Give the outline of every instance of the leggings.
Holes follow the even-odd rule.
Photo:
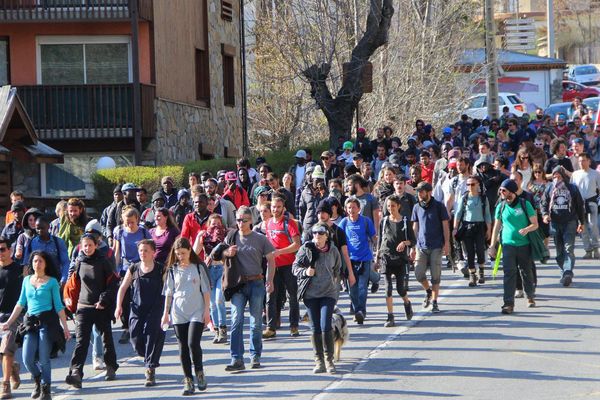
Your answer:
[[[386,261],[386,270],[385,274],[386,288],[386,297],[392,297],[393,291],[393,280],[392,276],[396,276],[396,289],[398,293],[401,297],[405,297],[407,294],[409,271],[408,264],[403,261]]]
[[[485,252],[486,244],[485,229],[483,223],[477,222],[472,223],[470,222],[464,222],[465,224],[472,225],[479,225],[472,228],[472,232],[464,237],[462,241],[463,248],[467,255],[467,264],[468,268],[471,272],[475,272],[475,256],[477,259],[477,264],[482,265],[485,263]]]
[[[192,370],[192,359],[196,371],[196,372],[203,371],[202,357],[201,340],[204,328],[204,323],[198,322],[190,322],[182,324],[175,324],[174,327],[175,333],[178,341],[180,353],[180,358],[185,378],[193,378]],[[192,357],[190,360],[190,350]]]
[[[331,331],[332,327],[332,316],[336,303],[336,299],[328,297],[320,297],[322,298],[304,299],[304,304],[306,305],[311,325],[311,328],[314,334],[319,334]]]

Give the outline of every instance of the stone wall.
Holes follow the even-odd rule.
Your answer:
[[[32,162],[23,162],[16,160],[12,160],[12,176],[13,190],[18,190],[23,192],[26,197],[37,197],[41,195],[40,180],[40,164]]]

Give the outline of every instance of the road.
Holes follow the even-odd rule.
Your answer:
[[[276,338],[264,342],[263,369],[230,374],[223,370],[229,359],[228,346],[221,344],[213,346],[211,334],[203,338],[205,369],[208,381],[208,391],[196,395],[206,399],[258,399],[262,398],[329,399],[369,399],[374,398],[405,399],[455,398],[466,399],[553,399],[600,398],[600,355],[598,341],[600,322],[600,261],[578,260],[573,285],[568,288],[560,287],[558,270],[554,262],[538,268],[537,308],[527,309],[525,299],[517,299],[515,313],[509,316],[501,315],[502,275],[475,288],[468,288],[466,280],[448,270],[444,271],[440,313],[434,315],[421,307],[423,293],[412,280],[410,293],[416,313],[412,321],[404,321],[402,307],[397,308],[395,328],[383,328],[386,315],[383,288],[375,295],[369,295],[369,316],[362,327],[350,322],[350,342],[343,350],[337,376],[311,374],[313,365],[307,324],[302,325],[300,338],[289,337],[286,330],[281,330]],[[129,346],[116,344],[121,366],[115,382],[104,382],[102,374],[94,376],[89,365],[85,368],[84,389],[70,389],[63,383],[73,343],[69,343],[69,351],[53,361],[54,399],[180,399],[182,371],[179,365],[176,340],[170,331],[157,374],[158,387],[143,388],[143,362],[134,356]],[[15,395],[21,398],[27,398],[33,386],[27,378]],[[342,310],[348,310],[348,299],[344,293],[340,303]],[[115,328],[114,337],[118,338],[121,332]],[[577,255],[581,256],[584,250],[577,248]]]

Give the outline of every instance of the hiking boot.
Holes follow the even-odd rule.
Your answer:
[[[480,284],[484,284],[485,282],[484,270],[485,269],[481,268],[479,270],[479,278],[478,283]]]
[[[592,251],[586,251],[583,257],[582,258],[582,259],[586,259],[587,260],[592,259],[594,258],[593,253]]]
[[[182,395],[185,396],[193,395],[195,391],[194,385],[193,378],[184,377],[184,387],[182,391]]]
[[[236,371],[240,371],[245,370],[245,366],[243,361],[241,359],[237,359],[230,364],[225,367],[225,371],[232,372]]]
[[[251,364],[250,362],[251,368],[252,369],[259,369],[261,366],[260,361],[260,357],[256,356],[253,356],[251,359]]]
[[[40,397],[41,393],[41,375],[37,376],[39,377],[33,377],[34,384],[34,388],[32,392],[30,397],[33,399],[36,399]]]
[[[504,304],[501,309],[501,313],[504,314],[509,315],[507,314],[512,314],[514,310],[514,306],[512,305]]]
[[[276,335],[276,331],[270,328],[266,328],[262,333],[262,337],[263,339],[274,338]]]
[[[389,313],[386,321],[384,325],[384,327],[393,327],[395,326],[394,315]]]
[[[145,387],[152,387],[156,385],[155,376],[155,369],[153,368],[147,368],[145,374]]]
[[[106,370],[105,381],[112,381],[116,379],[116,370],[113,368],[109,366],[107,366]]]
[[[477,276],[475,272],[471,272],[470,275],[470,279],[468,285],[469,287],[473,287],[477,286]]]
[[[14,390],[18,389],[21,383],[20,374],[20,365],[17,361],[13,362],[13,363],[10,380],[11,384],[11,388]]]
[[[412,319],[413,315],[413,311],[411,302],[409,301],[408,303],[404,303],[404,307],[405,311],[406,319],[410,321]]]
[[[528,301],[528,307],[530,308],[534,308],[536,305],[535,300],[532,298],[528,298],[527,303]]]
[[[426,308],[431,304],[432,292],[432,290],[431,289],[427,289],[426,292],[426,296],[423,302],[423,307]]]
[[[433,301],[432,306],[432,313],[439,313],[440,311],[440,309],[439,309],[437,301]]]
[[[227,327],[225,326],[220,326],[218,332],[218,341],[215,343],[222,343],[220,344],[227,343],[228,339],[227,332]]]
[[[563,274],[561,279],[560,282],[564,287],[567,287],[571,285],[573,277],[573,273],[570,271],[565,271]]]
[[[126,344],[128,343],[130,338],[130,334],[128,330],[124,330],[120,337],[118,341],[121,344]]]
[[[373,294],[377,292],[379,288],[379,282],[374,282],[376,283],[372,283],[371,288],[371,293]]]
[[[515,294],[515,298],[524,298],[524,294],[523,290],[516,290]]]
[[[303,322],[308,323],[309,321],[309,317],[308,312],[305,312],[302,318],[301,317],[301,322]]]
[[[0,395],[0,399],[12,399],[11,386],[10,382],[3,382],[2,385],[2,390]],[[39,393],[38,396],[39,398]]]
[[[364,315],[361,311],[357,311],[359,312],[356,312],[355,316],[357,324],[362,325],[363,325],[364,321]]]
[[[98,357],[94,357],[93,360],[93,369],[96,371],[102,371],[106,369],[106,366],[102,358]]]
[[[200,371],[196,371],[197,385],[199,391],[203,391],[206,390],[207,386],[207,384],[205,376],[203,370],[198,370]]]
[[[41,385],[41,395],[40,400],[50,400],[52,399],[51,394],[51,389],[50,384],[46,384],[48,383]]]
[[[73,372],[73,371],[66,377],[65,381],[67,384],[73,386],[74,388],[81,389],[82,387],[82,378],[80,373],[78,372]]]
[[[470,275],[470,273],[468,267],[464,265],[464,262],[460,261],[459,264],[459,266],[461,266],[460,270],[463,275],[465,279],[469,279]]]
[[[298,337],[300,335],[298,327],[291,327],[290,330],[290,336],[294,337]]]

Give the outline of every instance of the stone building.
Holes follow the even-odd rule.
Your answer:
[[[61,197],[72,196],[91,197],[93,192],[90,178],[100,157],[110,156],[117,166],[136,165],[163,165],[217,157],[238,157],[243,152],[242,81],[239,0],[97,0],[86,2],[3,0],[0,4],[0,85],[15,86],[39,138],[64,154],[64,164],[24,165],[13,179],[14,186],[24,190],[28,197]]]

